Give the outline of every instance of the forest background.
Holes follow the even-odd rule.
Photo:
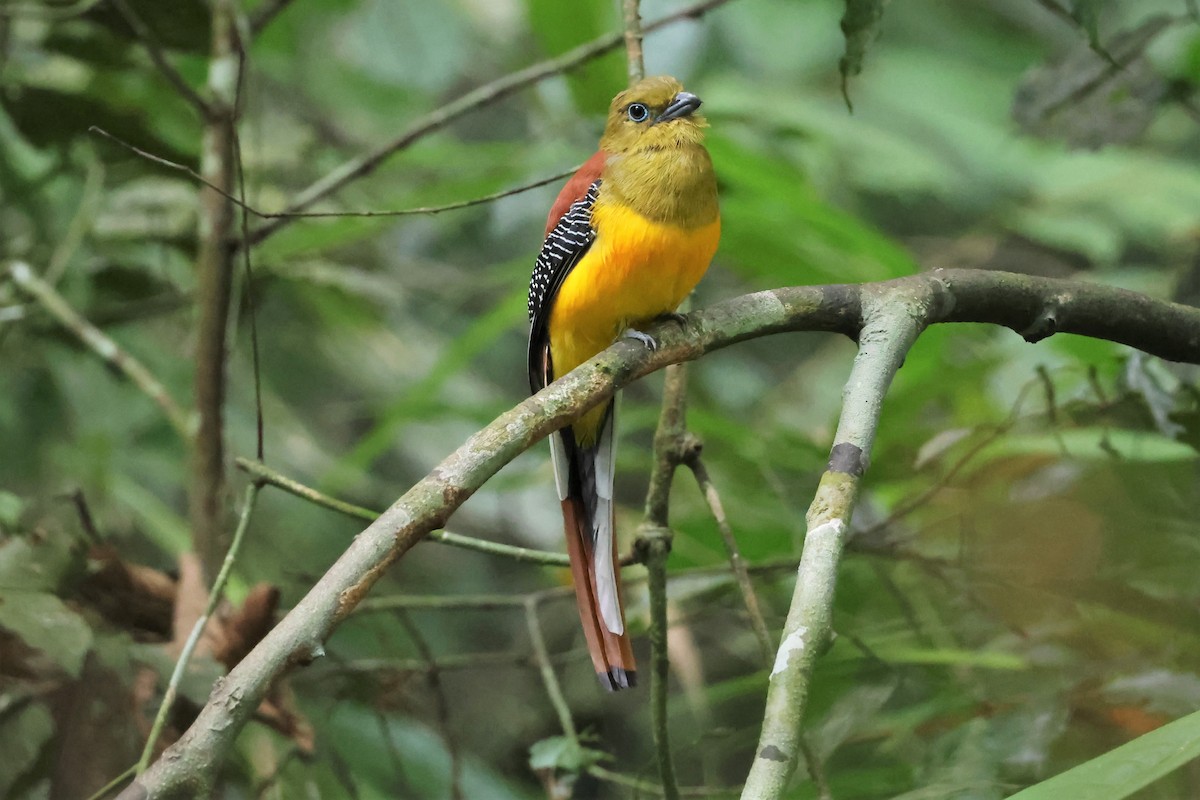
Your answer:
[[[254,498],[221,611],[189,664],[148,760],[187,728],[218,676],[315,583],[364,523],[271,486],[246,495],[252,477],[289,478],[365,509],[384,509],[474,433],[525,397],[526,284],[559,177],[593,152],[609,99],[628,81],[622,9],[616,2],[339,0],[319,3],[84,2],[0,5],[0,754],[0,798],[86,798],[139,760],[175,665],[248,498]],[[889,389],[839,576],[832,643],[815,664],[805,721],[806,742],[789,798],[1003,798],[1200,708],[1196,371],[1099,339],[1057,335],[1035,345],[996,325],[936,325],[921,335]],[[1192,305],[1200,298],[1200,26],[1188,0],[982,0],[880,4],[781,0],[685,3],[644,1],[646,72],[675,74],[704,99],[725,224],[720,252],[691,307],[774,287],[887,280],[941,268],[999,270],[1120,287]],[[220,790],[228,797],[627,797],[663,792],[648,688],[606,696],[594,684],[561,566],[429,542],[404,555],[310,664],[277,687],[222,767]],[[698,359],[687,373],[687,427],[704,445],[696,476],[678,472],[670,496],[668,729],[676,777],[687,795],[737,796],[757,749],[769,672],[790,602],[808,507],[828,458],[856,345],[835,333],[786,333],[745,342]],[[561,551],[561,527],[545,445],[538,445],[490,479],[447,523],[453,534],[541,551]],[[617,488],[623,552],[633,547],[651,474],[662,381],[653,376],[625,390]],[[1174,770],[1145,768],[1126,794],[1143,798],[1200,797],[1200,770]],[[627,568],[629,617],[648,673],[651,610],[642,565]],[[264,217],[312,196],[317,218]],[[246,204],[204,190],[191,169]],[[729,570],[729,532],[746,569]]]

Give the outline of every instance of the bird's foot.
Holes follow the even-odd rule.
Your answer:
[[[668,311],[661,314],[654,318],[657,321],[670,321],[682,328],[687,324],[687,315],[672,311]]]
[[[658,343],[656,339],[648,334],[632,328],[629,328],[624,331],[621,338],[626,338],[635,340],[641,343],[652,352],[658,350]]]

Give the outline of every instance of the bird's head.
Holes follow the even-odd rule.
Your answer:
[[[701,143],[707,122],[697,111],[702,101],[695,95],[684,91],[681,82],[665,75],[643,79],[630,88],[616,95],[611,105],[604,134],[600,143],[601,149],[612,154],[625,154],[643,150],[663,149]]]

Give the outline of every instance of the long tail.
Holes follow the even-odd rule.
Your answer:
[[[636,668],[629,637],[624,628],[624,617],[614,531],[612,492],[615,461],[615,405],[610,404],[596,442],[593,446],[579,447],[570,428],[551,437],[554,461],[577,604],[589,651],[600,683],[611,692],[636,685]]]

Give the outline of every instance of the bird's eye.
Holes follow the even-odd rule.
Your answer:
[[[643,103],[631,103],[627,109],[627,115],[630,120],[636,123],[644,122],[649,116],[648,108]]]

